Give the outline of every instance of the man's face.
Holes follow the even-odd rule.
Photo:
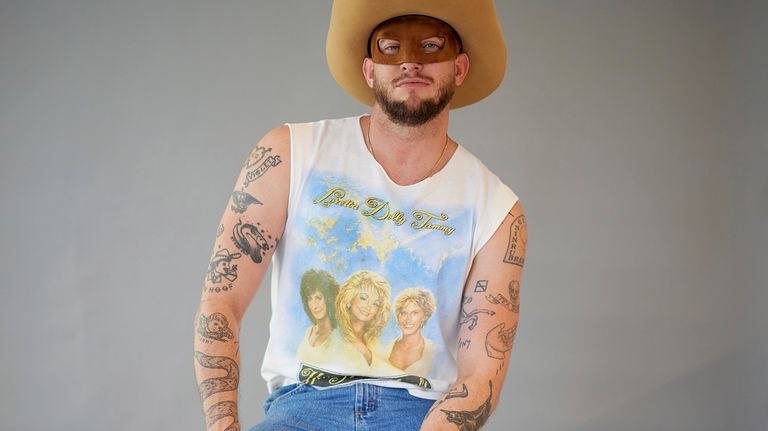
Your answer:
[[[217,261],[214,267],[216,272],[220,274],[229,274],[231,270],[230,267],[230,260],[224,259],[220,259],[222,260]]]
[[[448,25],[436,19],[418,16],[407,16],[388,21],[375,30],[371,39],[371,58],[374,64],[372,74],[373,88],[375,99],[382,109],[393,122],[404,125],[415,126],[423,124],[431,120],[444,110],[455,93],[454,61],[459,52],[459,42]]]

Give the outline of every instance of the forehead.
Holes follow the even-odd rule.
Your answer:
[[[421,310],[421,306],[417,303],[415,299],[410,299],[406,301],[406,303],[401,307],[401,311],[419,311]]]
[[[369,284],[364,284],[360,286],[359,286],[357,290],[358,294],[360,294],[365,293],[365,294],[378,296],[378,293],[377,293],[375,288]]]
[[[430,37],[435,36],[448,37],[453,35],[453,29],[446,23],[440,20],[430,17],[418,15],[407,15],[393,18],[383,22],[376,27],[372,33],[374,39],[388,38],[417,37]]]

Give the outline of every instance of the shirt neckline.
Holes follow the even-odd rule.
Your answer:
[[[428,184],[436,180],[440,177],[447,174],[442,173],[451,169],[459,151],[463,151],[463,147],[456,141],[457,148],[443,167],[432,175],[421,180],[413,184],[405,185],[401,185],[395,182],[377,160],[373,156],[367,147],[361,124],[361,119],[366,116],[370,117],[370,114],[362,114],[355,117],[355,127],[357,138],[357,144],[358,151],[361,147],[370,163],[374,164],[388,183],[396,187],[405,189],[410,188],[417,188]]]

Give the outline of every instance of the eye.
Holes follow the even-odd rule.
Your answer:
[[[434,38],[423,41],[422,45],[422,49],[427,53],[433,53],[438,51],[442,49],[444,45],[445,41],[441,38]]]
[[[384,54],[391,55],[396,55],[399,51],[400,45],[398,41],[387,39],[382,39],[378,41],[379,50]]]

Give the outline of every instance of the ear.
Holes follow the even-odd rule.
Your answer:
[[[362,65],[362,72],[369,88],[373,88],[373,78],[374,74],[373,70],[374,64],[371,58],[365,58]]]
[[[460,53],[454,61],[455,84],[460,87],[467,75],[469,71],[469,56],[465,53]]]

